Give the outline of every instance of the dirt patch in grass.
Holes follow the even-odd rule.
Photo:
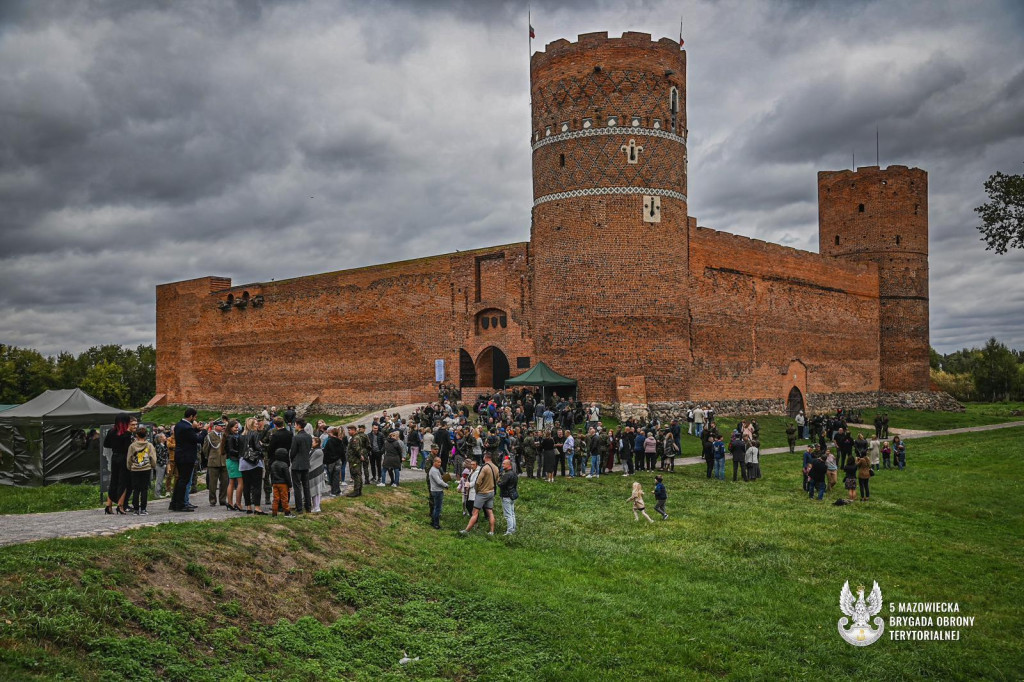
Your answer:
[[[313,582],[318,571],[341,565],[355,570],[362,564],[359,557],[374,554],[378,546],[378,533],[390,523],[385,513],[361,504],[349,504],[311,518],[269,523],[260,528],[232,529],[208,542],[185,543],[169,552],[159,545],[159,536],[145,539],[154,546],[140,546],[126,556],[99,558],[98,563],[104,573],[116,572],[127,577],[118,586],[129,600],[142,608],[187,608],[200,618],[225,624],[252,622],[271,624],[283,619],[293,622],[303,616],[311,616],[326,624],[334,622],[342,613],[352,613],[352,608],[335,600],[328,591]]]

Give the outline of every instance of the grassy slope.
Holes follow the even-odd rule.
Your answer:
[[[98,485],[78,485],[56,484],[38,488],[20,488],[12,486],[0,486],[0,514],[19,514],[74,510],[92,508],[98,508],[101,503]]]
[[[1015,679],[1024,665],[1021,569],[1024,562],[1024,498],[1019,473],[993,454],[1018,447],[1024,428],[912,442],[906,472],[882,472],[872,480],[874,501],[842,508],[806,500],[797,487],[798,457],[766,457],[763,480],[753,484],[709,483],[695,467],[669,477],[669,523],[634,523],[625,500],[629,486],[620,476],[546,484],[525,482],[519,508],[521,533],[511,540],[454,534],[463,521],[449,497],[443,533],[426,528],[421,485],[396,491],[371,489],[361,502],[334,500],[323,517],[292,521],[244,518],[215,524],[186,524],[134,531],[116,537],[46,542],[0,549],[0,678],[151,679],[154,669],[168,679],[318,679],[347,676],[365,679],[445,678],[532,679],[763,679]],[[881,642],[862,650],[849,646],[836,635],[839,588],[847,578],[854,584],[878,580],[886,602],[954,600],[977,622],[958,642]],[[423,659],[405,668],[396,664],[403,650]]]

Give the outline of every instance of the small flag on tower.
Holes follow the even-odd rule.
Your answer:
[[[682,19],[680,23],[679,41],[679,45],[681,49],[684,47],[683,30]]]
[[[529,36],[531,39],[535,39],[535,32],[534,28],[531,24],[529,27]]]

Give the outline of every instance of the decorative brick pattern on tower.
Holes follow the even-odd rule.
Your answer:
[[[859,168],[855,171],[823,171],[818,174],[820,252],[824,255],[845,261],[874,263],[878,266],[880,307],[880,389],[887,391],[929,391],[928,189],[927,173],[920,169],[894,165],[882,170],[876,166]]]
[[[646,376],[646,392],[653,401],[687,394],[689,365],[688,248],[686,186],[685,54],[676,42],[666,39],[653,43],[649,34],[629,33],[612,40],[604,32],[581,35],[577,43],[559,40],[533,56],[531,67],[534,162],[534,209],[531,235],[535,341],[539,358],[586,386],[588,399],[616,401],[616,376]],[[644,210],[644,196],[660,197],[657,223]]]
[[[700,227],[687,213],[686,54],[675,41],[632,32],[618,38],[592,33],[550,43],[531,59],[532,132],[534,199],[530,242],[272,282],[232,286],[230,279],[210,277],[157,286],[157,391],[165,402],[225,407],[320,402],[319,410],[348,411],[433,399],[435,360],[444,360],[446,380],[460,385],[468,397],[525,371],[541,360],[578,381],[580,398],[617,404],[628,413],[673,415],[693,400],[738,410],[786,411],[900,402],[903,392],[928,391],[927,177],[924,171],[897,166],[819,173],[820,255]],[[909,394],[920,406],[929,394]]]

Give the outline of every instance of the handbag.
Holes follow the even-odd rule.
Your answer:
[[[875,474],[875,473],[874,469],[869,469],[869,478],[874,476]]]
[[[241,458],[250,465],[255,466],[261,462],[262,456],[259,450],[259,441],[251,438],[247,438],[244,444],[244,450]]]

